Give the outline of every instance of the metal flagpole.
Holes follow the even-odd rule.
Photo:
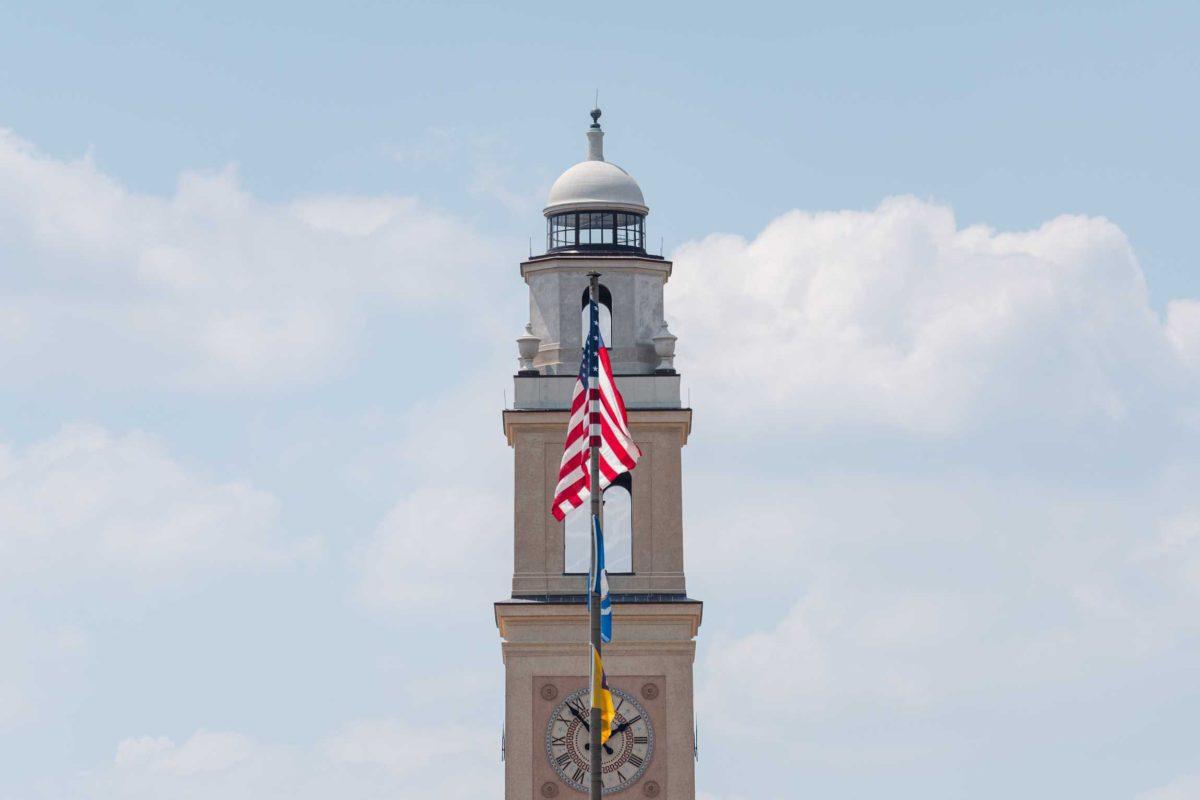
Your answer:
[[[598,368],[598,342],[594,342],[592,361],[589,365],[589,427],[591,514],[593,518],[589,595],[590,642],[598,657],[601,649],[601,622],[600,597],[597,577],[598,559],[595,526],[599,524],[602,506],[600,487],[599,457],[601,430],[599,403]],[[602,800],[601,709],[597,706],[594,687],[599,676],[592,674],[592,700],[590,712],[590,800]],[[589,317],[589,338],[598,327],[598,288],[599,272],[588,273],[590,298]],[[595,672],[595,658],[589,653],[591,664],[590,674]]]

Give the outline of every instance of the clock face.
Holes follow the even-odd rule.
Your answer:
[[[612,725],[612,734],[602,750],[602,790],[606,795],[627,788],[642,776],[652,757],[654,746],[654,731],[649,715],[634,697],[618,689],[611,689],[616,713]],[[590,731],[588,726],[590,710],[590,691],[584,688],[570,694],[555,707],[547,724],[545,744],[550,763],[564,783],[580,792],[590,791]]]

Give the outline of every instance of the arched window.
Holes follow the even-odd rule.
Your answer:
[[[631,477],[630,473],[622,473],[605,491],[603,497],[603,525],[606,568],[609,573],[632,573],[632,510]]]
[[[590,503],[586,502],[567,514],[564,523],[565,538],[564,543],[564,572],[571,574],[586,574],[590,568],[591,548],[588,527],[590,520]]]
[[[598,288],[599,304],[599,324],[603,343],[606,348],[612,348],[612,340],[611,333],[612,325],[611,321],[612,297],[610,290],[601,283]],[[581,342],[585,342],[587,338],[590,324],[589,309],[589,299],[590,291],[586,288],[581,297]]]
[[[617,477],[605,491],[603,497],[602,523],[605,542],[605,558],[607,571],[611,574],[632,572],[632,514],[631,477],[629,473],[623,473]],[[565,519],[564,572],[570,574],[585,574],[590,570],[591,544],[589,528],[591,509],[589,501],[571,511]]]

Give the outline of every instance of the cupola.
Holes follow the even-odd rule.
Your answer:
[[[648,213],[641,190],[636,180],[620,167],[603,159],[603,132],[599,123],[601,112],[597,107],[591,111],[592,123],[587,132],[587,157],[561,174],[551,187],[544,212],[547,222],[547,252],[645,252],[645,218]]]

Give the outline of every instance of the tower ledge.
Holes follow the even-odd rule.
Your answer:
[[[565,409],[511,409],[503,412],[502,418],[505,435],[510,446],[515,446],[517,430],[543,432],[551,435],[551,442],[556,437],[560,440],[569,420],[569,411]],[[678,436],[679,447],[686,445],[692,426],[692,410],[688,408],[676,408],[628,410],[628,418],[636,437],[639,432],[656,432],[669,431],[672,439]],[[561,451],[561,440],[558,445]]]
[[[582,602],[567,604],[545,604],[516,599],[494,603],[495,620],[501,636],[512,643],[525,642],[552,646],[561,642],[577,649],[581,639],[585,639],[588,616],[587,605]],[[614,627],[622,632],[619,641],[605,647],[606,651],[623,644],[628,645],[636,642],[688,641],[696,636],[702,621],[703,603],[697,600],[685,599],[676,602],[653,604],[614,604]],[[528,635],[525,631],[533,631],[536,635]]]
[[[615,375],[618,388],[628,411],[674,409],[682,408],[680,393],[681,377],[677,374]],[[549,411],[569,409],[572,395],[577,378],[573,375],[518,375],[514,376],[514,411]]]
[[[533,256],[520,263],[521,276],[526,278],[535,273],[545,270],[554,269],[585,274],[589,272],[617,269],[623,272],[637,272],[662,276],[664,284],[671,274],[673,263],[660,255],[638,254],[619,252],[606,253],[600,252],[552,252]]]

